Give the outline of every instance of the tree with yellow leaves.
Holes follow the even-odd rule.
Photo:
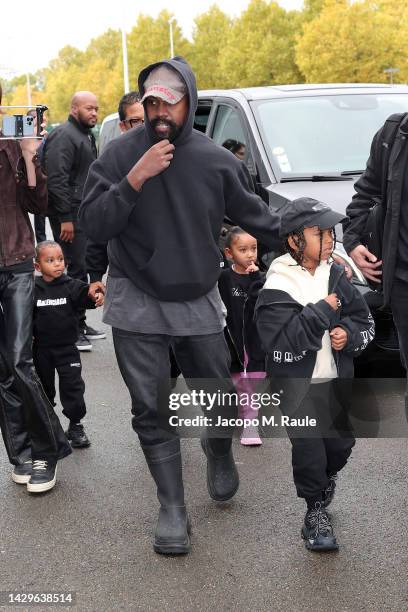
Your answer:
[[[313,19],[304,24],[302,34],[298,39],[296,50],[297,63],[307,82],[313,83],[324,82],[386,82],[388,78],[385,70],[390,67],[398,69],[395,80],[402,82],[407,78],[407,70],[408,18],[405,0],[366,0],[355,2],[344,0],[326,0],[320,13]]]

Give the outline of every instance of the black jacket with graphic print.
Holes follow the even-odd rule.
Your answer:
[[[75,344],[78,338],[78,310],[85,308],[94,308],[95,304],[88,296],[89,285],[79,280],[65,275],[50,282],[45,282],[42,277],[35,277],[35,295],[33,325],[33,331],[34,341],[37,346],[62,346]]]
[[[248,357],[247,371],[264,371],[265,365],[265,354],[261,346],[258,332],[254,320],[254,311],[257,297],[265,279],[264,275],[259,272],[254,272],[248,275],[237,274],[231,267],[222,272],[218,282],[218,286],[221,298],[227,310],[226,325],[226,338],[231,354],[231,372],[244,371],[245,352]]]
[[[353,358],[358,356],[374,337],[374,321],[363,297],[347,278],[343,267],[333,262],[330,272],[328,294],[336,293],[342,305],[335,311],[324,299],[303,306],[283,290],[263,289],[260,293],[256,306],[255,317],[262,344],[267,354],[266,368],[268,375],[281,378],[311,379],[314,369],[317,353],[322,348],[322,337],[326,331],[338,326],[347,331],[348,339],[346,346],[340,351],[332,351],[339,378],[352,378],[354,373]]]

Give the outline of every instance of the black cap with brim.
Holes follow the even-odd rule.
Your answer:
[[[322,230],[331,228],[348,218],[334,211],[328,206],[322,202],[310,198],[302,197],[286,203],[278,212],[281,216],[281,220],[279,233],[282,238],[294,232],[309,227],[317,226]]]

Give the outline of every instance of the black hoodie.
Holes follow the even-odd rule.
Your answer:
[[[85,308],[95,308],[95,303],[88,297],[89,285],[77,279],[64,275],[50,282],[46,282],[42,277],[35,277],[35,301],[33,323],[33,332],[34,342],[39,346],[55,347],[59,346],[74,345],[78,338],[79,327],[78,316],[78,310]]]
[[[224,215],[275,251],[281,247],[278,235],[278,217],[270,213],[267,206],[260,197],[253,193],[251,179],[246,167],[227,150],[217,145],[209,138],[193,128],[197,99],[195,77],[189,65],[181,57],[153,64],[141,72],[139,79],[139,92],[143,95],[145,81],[151,70],[164,63],[177,70],[187,84],[189,99],[189,114],[175,142],[174,159],[165,171],[147,181],[139,193],[130,186],[126,176],[131,168],[157,140],[150,122],[146,119],[144,126],[129,131],[109,144],[100,158],[91,166],[79,215],[82,226],[88,237],[97,242],[109,241],[110,275],[128,278],[142,291],[164,301],[183,301],[196,299],[206,294],[216,285],[220,272],[220,252],[217,245]]]

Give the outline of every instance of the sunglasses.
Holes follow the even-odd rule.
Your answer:
[[[125,119],[124,122],[129,124],[131,128],[135,127],[144,123],[144,119],[131,118],[129,119]]]

